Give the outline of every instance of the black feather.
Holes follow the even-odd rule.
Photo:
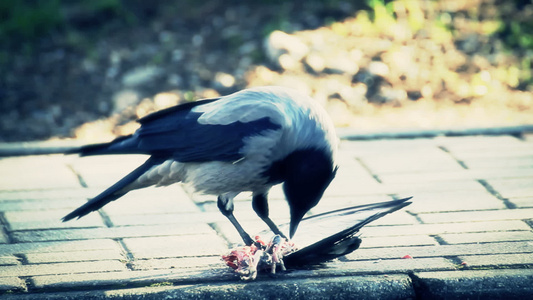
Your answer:
[[[351,214],[362,211],[371,210],[378,210],[378,212],[350,227],[308,246],[301,249],[285,257],[284,262],[287,267],[295,268],[306,265],[316,265],[350,253],[359,248],[362,240],[356,235],[361,228],[371,222],[411,204],[411,202],[406,202],[413,197],[403,199],[351,207],[333,211],[305,218],[302,222],[308,221],[312,223],[315,219],[334,217],[345,214]]]

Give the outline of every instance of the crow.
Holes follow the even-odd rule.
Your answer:
[[[282,183],[290,211],[289,238],[293,237],[301,220],[307,212],[319,202],[325,190],[333,179],[338,168],[335,159],[338,143],[333,122],[321,105],[306,95],[288,88],[270,86],[246,89],[223,97],[196,101],[175,106],[151,114],[138,120],[141,126],[134,134],[117,138],[109,143],[86,145],[70,151],[81,156],[120,154],[144,154],[150,156],[144,163],[110,187],[64,217],[63,221],[80,218],[133,190],[153,186],[165,186],[179,182],[190,185],[196,192],[218,196],[217,206],[235,227],[247,246],[255,243],[233,215],[233,198],[243,191],[252,192],[252,208],[274,233],[286,238],[269,216],[267,197],[272,186]]]

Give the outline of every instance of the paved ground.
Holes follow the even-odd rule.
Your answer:
[[[57,155],[0,158],[0,290],[4,299],[122,298],[126,299],[190,298],[280,298],[311,299],[331,296],[365,298],[476,298],[533,297],[533,135],[519,139],[511,136],[471,136],[341,142],[339,174],[314,213],[365,203],[389,200],[396,197],[414,196],[412,205],[364,228],[362,248],[353,253],[316,269],[294,271],[272,278],[265,276],[254,282],[242,282],[220,261],[220,255],[240,240],[227,220],[219,214],[212,197],[190,195],[180,185],[164,188],[151,188],[129,194],[101,210],[77,221],[62,223],[60,218],[114,182],[146,158],[139,156],[78,157]],[[244,195],[236,205],[236,216],[250,232],[258,232],[263,226],[252,211],[249,199]],[[272,192],[271,211],[276,222],[287,222],[289,212],[278,188]],[[408,254],[414,259],[401,259]]]

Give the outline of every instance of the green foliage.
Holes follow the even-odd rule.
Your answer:
[[[17,37],[26,39],[36,37],[62,25],[64,20],[60,10],[60,0],[43,0],[39,1],[19,0],[2,0],[0,3],[0,40],[10,37]]]
[[[0,40],[4,46],[21,46],[25,47],[35,39],[48,34],[56,30],[64,30],[69,28],[68,20],[64,12],[69,8],[75,8],[85,14],[95,16],[101,15],[110,16],[116,16],[125,20],[131,23],[133,14],[129,13],[120,0],[83,0],[79,1],[65,0],[2,0],[0,3]]]

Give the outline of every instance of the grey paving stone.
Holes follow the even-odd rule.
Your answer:
[[[450,261],[444,258],[435,257],[433,258],[395,259],[383,259],[363,261],[346,261],[348,262],[337,261],[329,262],[326,268],[315,269],[308,273],[306,272],[302,271],[294,272],[294,276],[311,276],[309,273],[313,273],[316,276],[330,276],[364,274],[389,273],[426,270],[455,270],[456,266]]]
[[[410,173],[388,174],[384,174],[380,176],[380,178],[384,184],[414,184],[428,182],[438,182],[440,183],[448,181],[471,180],[505,179],[511,178],[533,177],[533,168],[513,167],[507,165],[505,166],[490,168],[468,169],[449,171],[427,172]]]
[[[365,156],[361,158],[361,161],[368,166],[371,171],[379,176],[380,174],[403,173],[410,173],[434,171],[458,171],[463,169],[456,160],[447,153],[437,148],[429,148],[422,151],[413,151],[409,153],[402,153],[394,155],[389,154],[376,156]]]
[[[80,186],[70,188],[55,188],[19,190],[0,190],[0,204],[3,205],[4,201],[23,200],[43,200],[72,199],[86,199],[90,197],[93,193],[93,189],[84,188]]]
[[[189,268],[204,268],[208,267],[215,268],[220,268],[226,265],[222,260],[221,255],[215,256],[189,257],[171,258],[149,259],[143,259],[135,260],[131,262],[132,268],[135,270],[149,270],[158,269]]]
[[[361,195],[353,196],[355,195],[341,196],[332,196],[324,197],[315,207],[311,209],[311,214],[317,214],[339,209],[355,206],[367,204],[380,202],[393,200],[393,198],[385,194],[373,194],[369,195]]]
[[[461,180],[456,180],[454,181],[449,181],[444,184],[440,181],[420,182],[410,182],[409,184],[403,183],[391,183],[383,182],[381,193],[394,194],[401,198],[411,196],[413,196],[413,202],[419,193],[425,193],[423,194],[432,193],[437,194],[443,192],[447,192],[451,190],[458,191],[482,191],[486,189],[477,181]]]
[[[200,280],[216,281],[231,280],[238,283],[238,277],[228,267],[217,269],[203,268],[189,269],[191,268],[183,269],[178,268],[161,270],[137,271],[105,272],[106,273],[86,273],[62,275],[40,276],[35,276],[31,278],[34,288],[38,290],[43,289],[69,289],[94,288],[96,287],[103,288],[111,286],[131,286],[148,285],[156,283],[167,282],[197,283]]]
[[[29,211],[42,210],[69,209],[73,209],[82,205],[87,201],[84,198],[80,197],[77,199],[50,199],[28,200],[0,200],[0,211],[6,212],[9,211]]]
[[[438,245],[434,246],[415,246],[373,249],[375,248],[359,249],[350,254],[346,255],[346,259],[353,260],[378,259],[400,258],[409,255],[415,258],[420,257],[441,257],[467,255],[507,254],[522,253],[530,253],[533,246],[533,242],[495,242],[497,243],[475,244]]]
[[[139,214],[166,213],[181,213],[198,212],[198,209],[183,190],[180,185],[175,184],[167,187],[153,187],[132,191],[117,200],[107,204],[104,208],[105,212],[110,215]]]
[[[119,248],[116,242],[112,240],[83,240],[81,241],[70,241],[48,242],[22,243],[0,245],[0,256],[10,255],[15,254],[38,253],[62,252],[91,250],[115,250]]]
[[[533,287],[530,282],[533,282],[533,270],[529,269],[517,269],[515,270],[468,270],[445,272],[425,272],[415,273],[415,277],[414,285],[417,290],[417,296],[423,299],[529,299],[533,293]]]
[[[173,235],[190,235],[214,233],[213,229],[206,224],[197,223],[190,225],[186,224],[182,224],[175,226],[162,225],[148,226],[131,226],[104,228],[90,228],[68,229],[49,230],[37,231],[16,231],[11,234],[15,242],[32,242],[49,241],[70,240],[93,239],[112,239],[136,237],[168,236]]]
[[[148,225],[146,226],[155,225],[160,225],[165,224],[171,226],[179,226],[183,224],[208,223],[212,223],[222,221],[227,219],[218,211],[214,211],[212,212],[182,213],[175,213],[169,214],[165,213],[161,214],[152,214],[146,215],[142,214],[120,215],[113,215],[109,216],[112,222],[116,226],[127,226]]]
[[[62,222],[61,219],[72,210],[59,209],[61,210],[45,210],[23,211],[9,211],[4,213],[4,216],[8,223],[11,230],[47,229],[58,228],[68,228],[91,227],[101,227],[105,226],[99,214],[95,213],[90,214],[78,220],[74,220],[67,222]]]
[[[79,187],[80,185],[78,180],[74,173],[66,167],[63,155],[50,155],[48,156],[32,156],[5,158],[0,159],[0,173],[10,175],[0,177],[0,190],[44,189],[57,188],[66,188]],[[33,170],[30,172],[27,170]]]
[[[126,245],[136,259],[151,258],[179,257],[184,256],[199,256],[220,255],[226,252],[228,248],[221,238],[215,234],[205,234],[203,235],[175,236],[161,237],[135,238],[128,238],[123,240]]]
[[[17,257],[10,255],[6,255],[4,256],[0,256],[0,266],[7,265],[19,265],[20,263],[19,257],[18,259]]]
[[[533,265],[533,253],[521,253],[519,254],[503,254],[485,255],[463,256],[459,256],[459,259],[466,263],[468,267],[476,267],[497,266],[520,265]]]
[[[70,157],[69,162],[71,166],[84,180],[89,187],[106,187],[112,185],[144,162],[148,157],[144,155],[122,155],[96,156],[78,157],[74,155]]]
[[[485,170],[490,168],[495,169],[515,168],[513,169],[521,168],[525,171],[530,171],[533,166],[533,152],[529,156],[517,157],[497,157],[467,158],[462,160],[465,165],[470,169],[478,169]]]
[[[525,178],[506,179],[494,180],[489,180],[488,183],[500,194],[505,198],[522,197],[526,197],[533,196],[533,176]]]
[[[419,224],[418,220],[412,215],[406,212],[406,209],[402,209],[404,210],[397,211],[392,214],[387,215],[382,218],[375,221],[371,223],[372,225],[377,226],[403,225],[414,224]]]
[[[517,198],[509,198],[508,200],[515,205],[520,208],[532,208],[533,206],[533,197],[521,197]]]
[[[505,241],[533,241],[533,231],[508,231],[506,232],[490,232],[470,233],[448,234],[443,234],[439,235],[444,241],[451,244],[472,243],[502,242]]]
[[[473,158],[475,159],[480,158],[491,158],[491,159],[515,157],[524,157],[533,156],[533,148],[531,144],[520,141],[514,141],[510,143],[500,144],[492,142],[490,145],[478,144],[479,145],[470,144],[466,147],[457,144],[452,146],[445,146],[448,151],[452,152],[455,157],[462,160]]]
[[[449,191],[437,193],[432,193],[422,192],[415,195],[410,206],[406,207],[407,210],[413,213],[430,212],[476,210],[501,209],[505,209],[506,207],[503,201],[500,200],[486,190],[464,191],[455,191],[451,187]]]
[[[0,293],[13,292],[18,291],[22,291],[26,290],[26,286],[25,281],[17,277],[0,277]]]
[[[409,246],[432,245],[436,245],[437,243],[434,238],[426,235],[411,235],[409,236],[400,236],[378,237],[362,237],[361,249],[368,248],[388,247]]]
[[[488,221],[476,222],[454,223],[422,224],[387,226],[374,226],[372,223],[364,227],[360,232],[365,236],[397,236],[420,235],[434,235],[448,233],[457,233],[482,232],[505,231],[527,230],[531,229],[526,223],[520,220],[512,220],[508,221]]]
[[[533,209],[527,208],[525,209],[511,209],[499,210],[477,211],[454,212],[436,213],[421,213],[417,216],[425,223],[441,223],[464,222],[481,221],[504,220],[518,220],[530,218],[533,214]]]
[[[93,261],[91,262],[72,262],[62,263],[40,264],[25,265],[11,266],[7,266],[0,268],[0,277],[9,277],[30,276],[43,275],[62,274],[85,273],[100,272],[123,271],[127,269],[125,265],[118,261]]]
[[[36,253],[31,253],[25,254],[26,261],[30,264],[55,263],[62,262],[96,261],[115,260],[120,260],[125,259],[125,257],[118,248],[117,249],[99,250],[72,251],[64,252]]]

